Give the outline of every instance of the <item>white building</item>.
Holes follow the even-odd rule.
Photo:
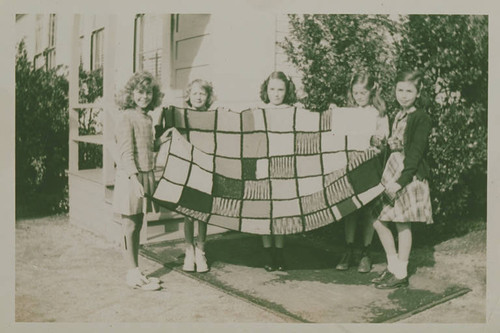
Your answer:
[[[261,83],[273,70],[281,70],[294,77],[295,82],[299,85],[298,74],[286,61],[286,56],[278,44],[288,32],[288,16],[257,12],[242,15],[210,14],[170,14],[92,15],[16,14],[16,28],[17,40],[25,39],[28,54],[37,68],[51,68],[60,64],[69,66],[70,96],[70,132],[69,179],[70,221],[115,241],[120,234],[119,225],[111,210],[112,193],[114,178],[114,166],[107,144],[113,136],[113,113],[116,109],[114,97],[133,73],[139,70],[148,70],[158,78],[165,94],[164,105],[182,105],[182,92],[188,82],[196,78],[204,78],[213,82],[219,104],[239,111],[259,102],[259,91]],[[79,97],[79,66],[88,71],[102,69],[104,81],[103,96],[92,103],[83,103]],[[151,222],[149,228],[143,228],[142,241],[156,240],[160,237],[181,237],[177,222],[167,222],[176,216],[168,212],[157,212],[148,216],[148,220],[162,222]],[[84,145],[102,145],[102,167],[80,170],[78,151]],[[82,112],[101,114],[104,130],[93,135],[79,135],[78,120]]]

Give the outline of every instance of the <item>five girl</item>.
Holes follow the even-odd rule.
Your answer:
[[[296,97],[295,86],[292,80],[286,76],[283,72],[276,71],[271,73],[268,77],[262,84],[260,90],[260,97],[266,108],[275,108],[278,113],[280,108],[288,108],[296,102]],[[273,270],[283,271],[286,269],[283,251],[285,238],[284,235],[263,235],[262,238],[263,246],[267,254],[267,260],[264,266],[266,271],[275,271]]]
[[[417,108],[422,86],[422,74],[417,71],[406,71],[398,74],[396,80],[395,95],[401,109],[396,116],[392,128],[392,132],[388,142],[391,152],[382,176],[382,182],[385,186],[385,192],[390,202],[383,206],[382,211],[373,225],[376,230],[385,251],[387,259],[387,267],[380,276],[372,280],[378,289],[388,289],[408,286],[407,267],[412,243],[411,222],[433,223],[429,187],[427,179],[429,175],[429,168],[426,158],[428,146],[428,138],[431,128],[430,118],[421,108]],[[388,222],[396,223],[398,237],[398,249],[396,250],[394,237],[389,227]]]
[[[138,72],[133,75],[126,84],[117,101],[118,105],[122,111],[116,128],[116,150],[115,160],[117,167],[113,203],[113,211],[121,215],[123,235],[123,254],[128,267],[126,281],[129,286],[146,290],[160,290],[159,280],[155,278],[148,278],[143,275],[138,267],[139,238],[145,211],[151,210],[151,202],[145,199],[144,195],[153,192],[155,184],[154,173],[154,150],[152,119],[148,113],[161,103],[163,95],[160,91],[159,86],[151,74],[144,72]]]
[[[386,109],[385,103],[380,95],[381,90],[378,84],[370,74],[366,73],[357,73],[352,76],[347,94],[348,98],[348,106],[352,107],[354,106],[361,110],[367,111],[374,114],[374,117],[360,117],[360,121],[375,121],[375,126],[370,126],[376,130],[372,134],[370,142],[372,147],[380,147],[389,134],[389,125],[388,118],[385,113]],[[345,218],[345,231],[346,249],[335,269],[339,270],[347,270],[351,264],[353,259],[353,246],[355,233],[358,222],[363,223],[363,247],[361,253],[361,258],[358,268],[358,272],[363,273],[368,273],[371,269],[371,260],[369,254],[369,250],[374,234],[373,219],[370,213],[370,206],[366,206]],[[368,145],[365,149],[369,149]]]
[[[379,289],[395,288],[408,285],[407,266],[412,243],[411,222],[433,223],[428,183],[429,167],[425,159],[431,126],[429,116],[421,109],[417,109],[422,83],[422,75],[417,71],[398,73],[396,88],[396,98],[401,108],[394,121],[391,135],[387,141],[391,152],[382,176],[386,196],[390,199],[390,203],[385,204],[374,223],[366,208],[346,218],[345,227],[346,251],[336,268],[345,271],[352,262],[354,237],[357,221],[363,219],[363,248],[358,272],[368,272],[372,269],[368,250],[373,237],[373,227],[377,231],[387,256],[387,269],[378,277],[372,280]],[[149,290],[160,289],[159,280],[145,277],[138,268],[139,235],[145,211],[150,208],[151,203],[144,198],[144,193],[152,193],[155,185],[153,170],[153,150],[162,142],[167,141],[165,129],[157,124],[157,140],[153,142],[152,119],[147,113],[160,104],[163,95],[153,77],[147,73],[136,73],[130,78],[122,92],[118,104],[123,111],[117,126],[116,137],[118,150],[115,192],[113,206],[115,212],[121,214],[123,229],[123,253],[129,268],[126,278],[128,286]],[[385,104],[380,95],[380,87],[369,74],[362,73],[354,75],[350,83],[348,93],[349,104],[376,113],[376,128],[369,143],[378,148],[383,144],[389,132]],[[270,74],[261,86],[260,97],[266,108],[280,109],[289,107],[296,102],[295,84],[282,72],[277,71]],[[208,271],[204,248],[208,224],[198,221],[198,240],[194,244],[194,221],[185,217],[184,230],[186,246],[183,270],[202,272]],[[205,111],[211,107],[214,100],[213,86],[208,82],[200,79],[191,82],[185,92],[185,103],[194,110]],[[286,269],[283,251],[284,235],[263,235],[262,240],[267,257],[264,268],[269,271]],[[398,232],[398,250],[396,251],[394,236],[388,226],[388,222],[394,222]]]

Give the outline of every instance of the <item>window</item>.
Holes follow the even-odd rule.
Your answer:
[[[134,72],[139,71],[147,71],[154,75],[161,82],[161,74],[162,70],[161,66],[162,60],[162,43],[163,19],[164,15],[142,14],[138,14],[135,19],[135,28],[134,35],[135,39],[134,44]]]
[[[103,50],[104,46],[104,28],[102,28],[93,32],[92,31],[91,42],[91,70],[94,70],[102,68],[104,63],[104,54]]]
[[[50,69],[56,66],[55,58],[56,52],[56,14],[50,14],[48,17],[48,26],[47,24],[46,16],[41,14],[36,14],[35,33],[35,48],[34,65],[37,69],[41,68]],[[47,32],[47,39],[44,38],[44,31]]]

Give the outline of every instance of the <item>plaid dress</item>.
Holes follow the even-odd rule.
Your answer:
[[[433,224],[429,185],[427,180],[419,180],[415,175],[412,181],[400,190],[397,194],[393,204],[385,204],[382,209],[378,218],[381,222],[424,222],[428,224]],[[393,125],[391,139],[398,138],[399,147],[393,150],[388,160],[382,176],[381,182],[384,186],[390,183],[396,182],[400,177],[404,167],[404,134],[406,127],[409,112],[413,112],[415,109],[404,112],[400,111],[397,115]]]

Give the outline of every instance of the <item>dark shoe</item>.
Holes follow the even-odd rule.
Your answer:
[[[402,287],[407,287],[409,283],[408,278],[408,277],[401,279],[396,278],[393,274],[389,272],[389,277],[383,281],[374,286],[378,289],[394,289]]]
[[[367,273],[371,271],[372,264],[371,261],[370,257],[365,255],[361,259],[358,268],[358,272],[361,273]]]
[[[269,272],[274,271],[276,270],[275,257],[273,248],[264,248],[264,251],[265,249],[267,259],[265,265],[264,264],[264,269]]]
[[[275,265],[277,270],[280,271],[284,271],[286,270],[286,266],[284,257],[283,250],[282,248],[275,248]]]
[[[344,271],[348,269],[350,265],[352,258],[352,252],[350,251],[348,251],[344,253],[339,263],[337,264],[336,269],[342,271]]]
[[[264,269],[269,272],[277,270],[276,269],[276,267],[272,264],[266,264],[265,266],[264,264]]]
[[[388,277],[390,273],[387,268],[379,275],[379,276],[372,279],[371,282],[377,284],[378,284],[384,281]]]

